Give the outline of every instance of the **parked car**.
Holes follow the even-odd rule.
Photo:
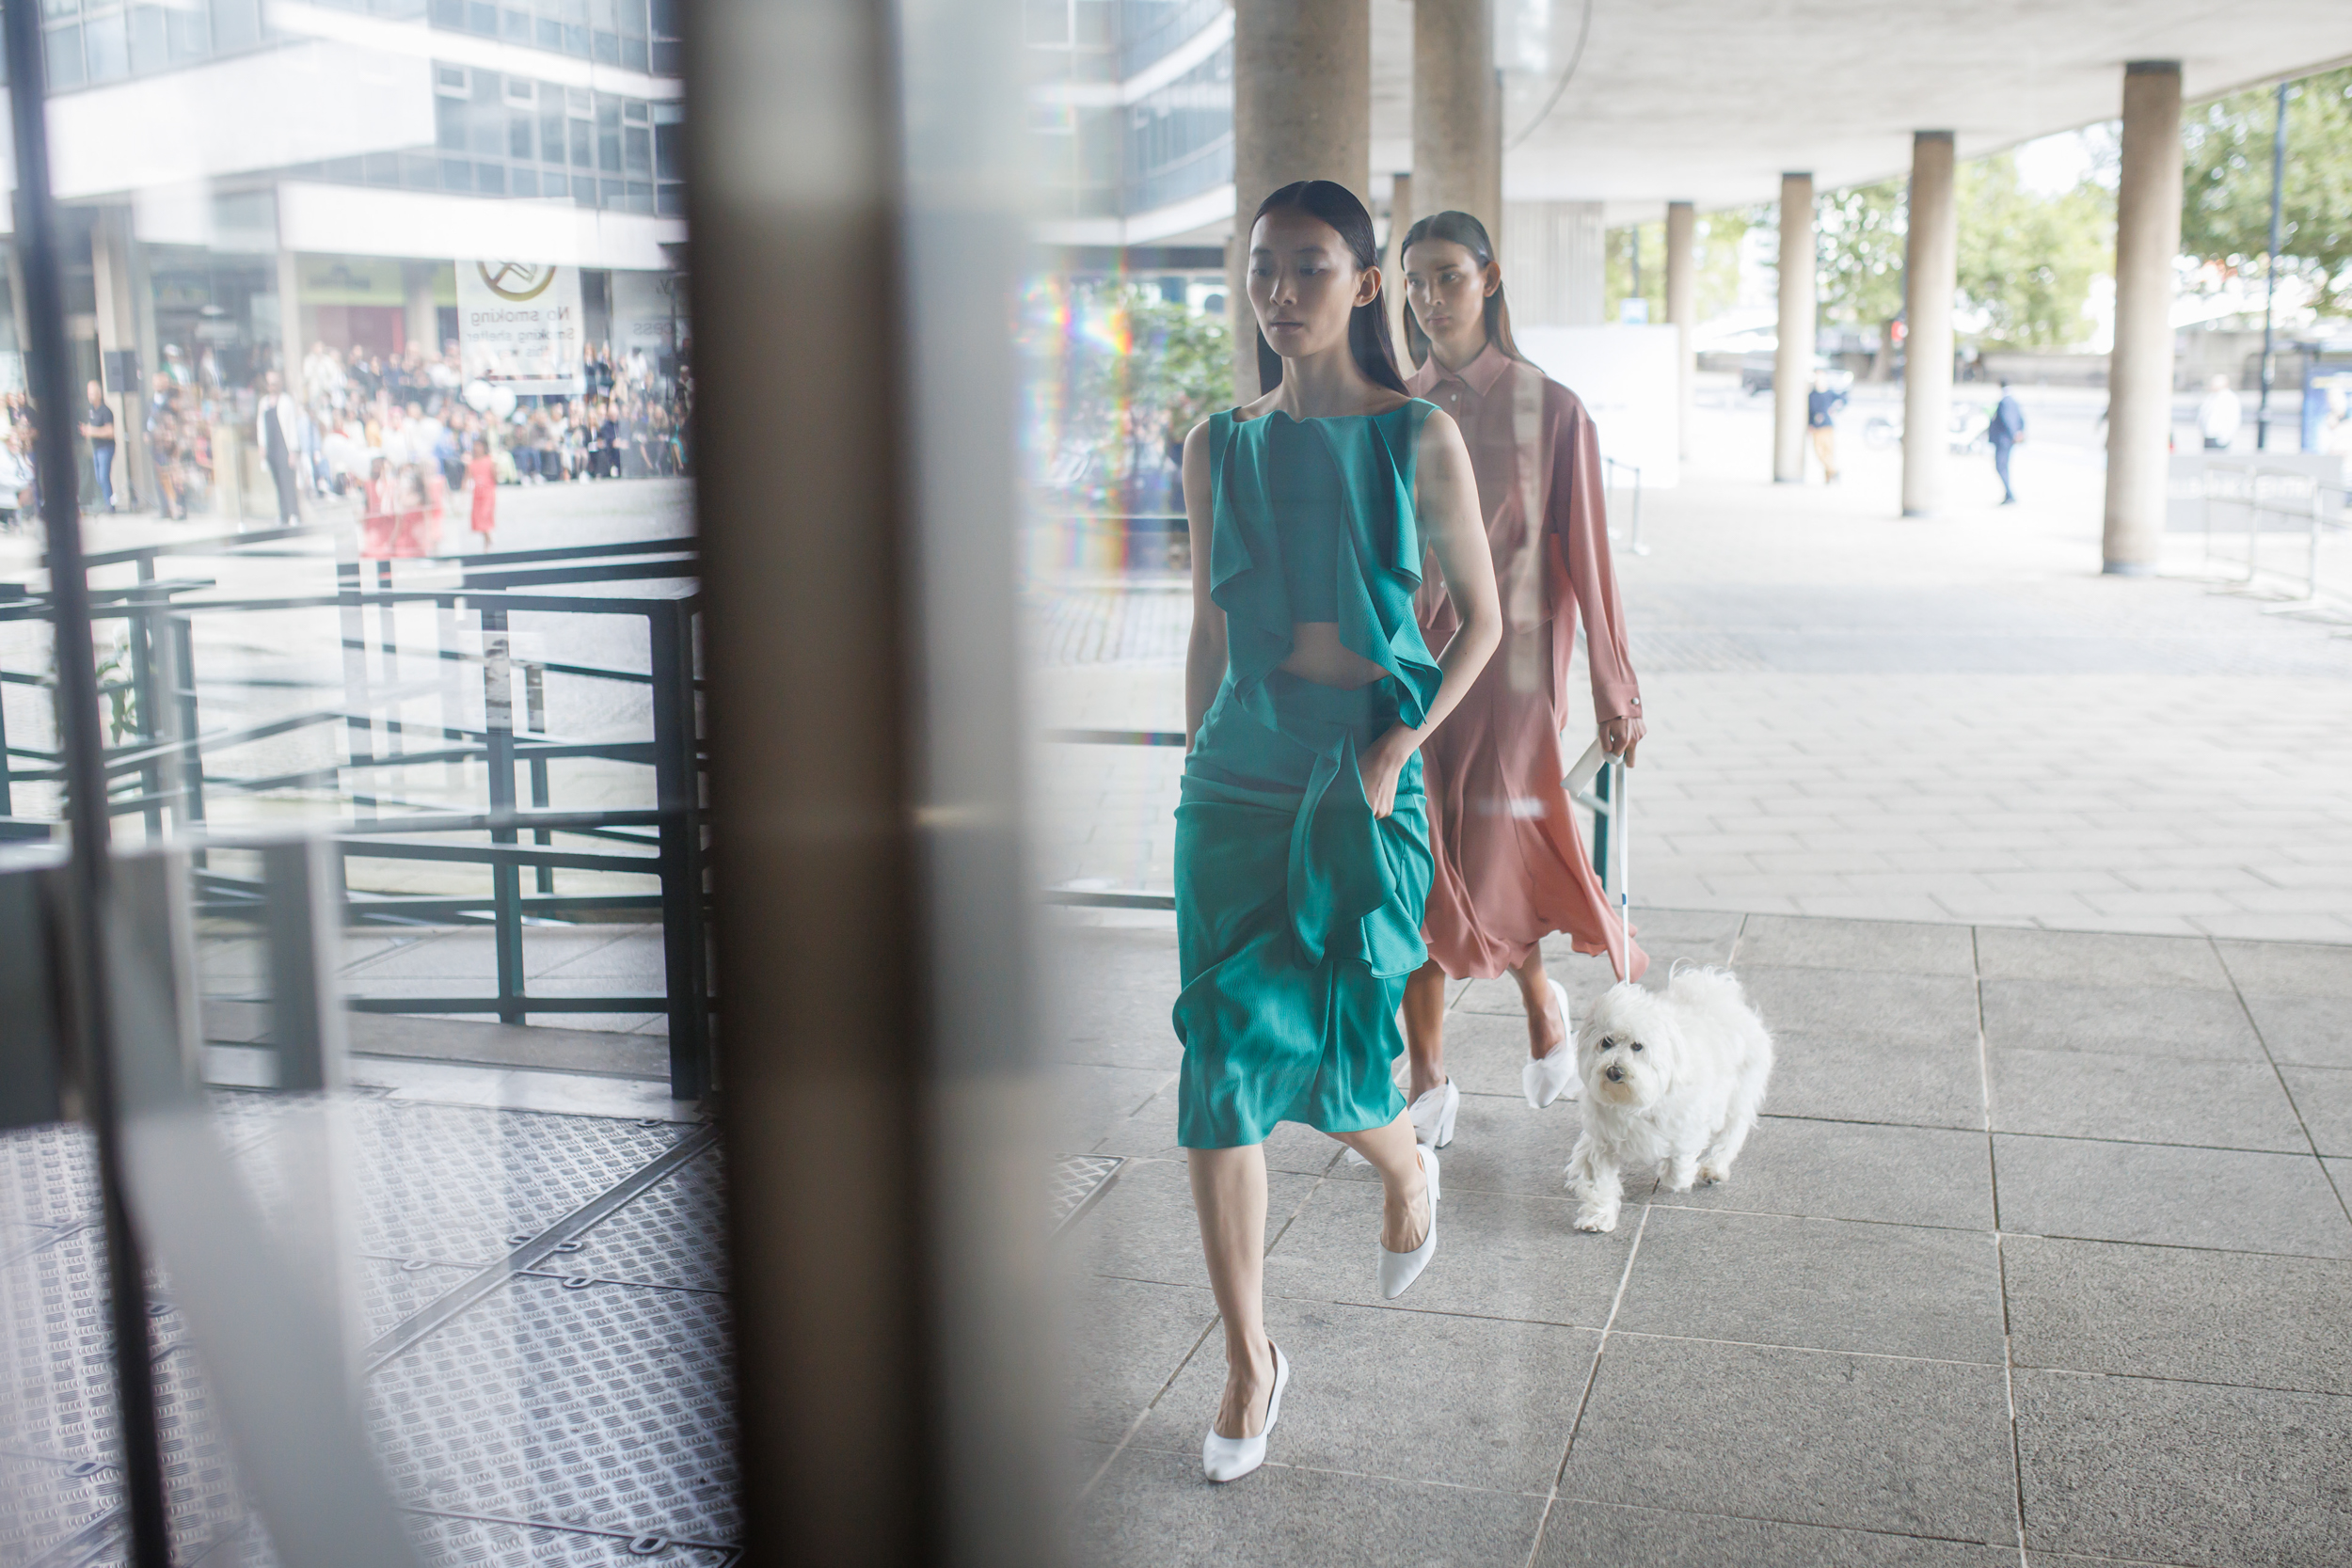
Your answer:
[[[1741,388],[1748,394],[1759,395],[1772,391],[1774,384],[1776,350],[1757,348],[1742,355],[1740,365]],[[1813,357],[1813,371],[1827,377],[1828,389],[1840,393],[1849,393],[1855,378],[1852,372],[1840,365],[1833,356],[1817,353]]]

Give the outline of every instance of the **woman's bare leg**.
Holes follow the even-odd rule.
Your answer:
[[[1427,1236],[1430,1217],[1425,1174],[1417,1154],[1414,1130],[1408,1115],[1401,1112],[1391,1123],[1370,1131],[1329,1134],[1360,1153],[1380,1175],[1385,1196],[1381,1245],[1391,1252],[1408,1252],[1417,1248]]]
[[[1223,1321],[1228,1375],[1213,1430],[1219,1435],[1237,1438],[1262,1433],[1274,1383],[1275,1358],[1263,1321],[1263,1281],[1267,1197],[1266,1170],[1262,1145],[1240,1148],[1188,1150],[1188,1170],[1208,1271]]]
[[[1520,990],[1529,1022],[1531,1057],[1539,1060],[1567,1037],[1566,1019],[1556,1006],[1539,946],[1532,949],[1527,958],[1511,972]]]
[[[1410,1067],[1409,1102],[1447,1081],[1443,1059],[1443,1025],[1446,976],[1434,958],[1406,978],[1402,1009]]]

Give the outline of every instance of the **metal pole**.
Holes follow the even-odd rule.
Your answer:
[[[515,805],[515,753],[507,610],[485,608],[481,613],[484,657],[485,752],[488,766],[487,798],[490,821],[511,824],[491,829],[491,843],[513,845],[518,840],[511,820]],[[518,863],[502,858],[493,863],[494,943],[498,976],[498,1013],[502,1022],[519,1024],[528,1021],[520,1001],[526,991]]]
[[[2266,450],[2269,403],[2275,376],[2274,321],[2276,269],[2281,236],[2281,204],[2288,94],[2288,84],[2282,81],[2277,88],[2273,158],[2273,182],[2265,271],[2265,306],[2257,425],[2257,450]]]
[[[24,0],[8,0],[5,8],[5,53],[16,166],[15,238],[24,283],[28,383],[38,413],[38,470],[47,540],[55,633],[58,710],[72,844],[70,919],[76,960],[68,971],[78,993],[88,1116],[94,1127],[104,1224],[109,1315],[123,1461],[122,1475],[132,1568],[170,1568],[168,1519],[158,1429],[144,1264],[124,1186],[124,1139],[115,1078],[115,1048],[105,923],[109,828],[87,581],[80,533],[72,388],[56,210],[50,184],[40,10]]]

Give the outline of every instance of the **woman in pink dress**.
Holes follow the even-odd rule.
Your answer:
[[[485,552],[490,551],[496,522],[496,467],[487,440],[477,437],[473,442],[471,457],[466,468],[470,495],[470,524],[472,531],[480,535],[480,549]]]
[[[1425,1142],[1450,1143],[1459,1095],[1444,1072],[1442,1030],[1447,978],[1514,976],[1528,1013],[1530,1054],[1522,1084],[1532,1108],[1574,1091],[1566,992],[1546,975],[1539,942],[1549,932],[1567,931],[1577,952],[1610,955],[1620,978],[1639,978],[1648,962],[1613,910],[1583,848],[1565,788],[1561,733],[1569,720],[1567,690],[1579,612],[1583,620],[1596,717],[1603,747],[1630,764],[1645,729],[1609,546],[1602,474],[1594,425],[1579,398],[1521,357],[1512,341],[1500,270],[1484,225],[1466,213],[1446,211],[1412,225],[1399,252],[1406,279],[1406,345],[1419,365],[1407,387],[1454,417],[1470,451],[1505,618],[1504,641],[1460,705],[1423,747],[1436,871],[1424,915],[1430,961],[1407,981],[1403,1007],[1410,1063],[1410,1113]],[[1453,611],[1442,595],[1422,596],[1423,638],[1437,647],[1453,632]]]

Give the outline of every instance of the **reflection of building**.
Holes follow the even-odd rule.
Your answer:
[[[684,239],[676,0],[536,0],[502,7],[468,0],[190,0],[169,7],[106,0],[44,0],[55,186],[70,212],[64,233],[76,381],[106,376],[120,429],[138,430],[145,379],[158,370],[223,388],[221,425],[237,425],[255,377],[319,342],[396,357],[414,345],[436,356],[458,334],[454,265],[478,258],[515,258],[580,269],[586,341],[658,354],[675,347],[675,248]],[[19,303],[0,328],[0,384],[21,386]],[[143,455],[131,441],[129,478],[147,495]]]

